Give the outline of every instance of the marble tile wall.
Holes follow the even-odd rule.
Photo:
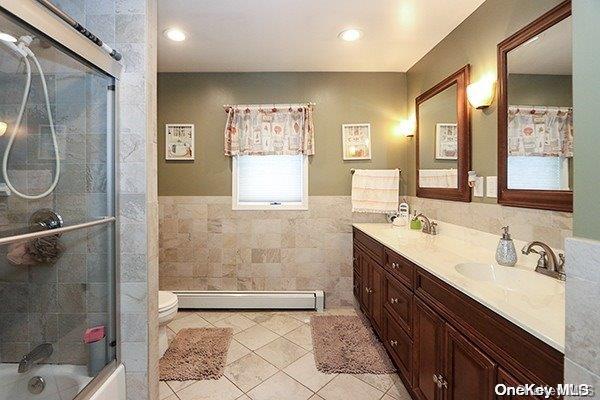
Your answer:
[[[231,197],[208,196],[194,197],[160,196],[159,201],[160,253],[160,288],[164,290],[325,290],[327,307],[353,305],[352,288],[352,222],[385,222],[385,216],[376,214],[352,214],[350,196],[309,196],[309,211],[235,211],[231,209]]]
[[[502,206],[498,204],[475,203],[475,202],[468,203],[413,197],[406,198],[413,211],[421,212],[433,219],[499,235],[503,226],[509,225],[513,238],[525,241],[540,240],[557,249],[565,249],[565,239],[572,236],[573,222],[572,213],[561,212]]]
[[[121,358],[126,367],[127,395],[129,399],[158,399],[158,297],[158,252],[155,245],[158,239],[158,215],[156,156],[156,43],[157,4],[155,0],[79,0],[85,3],[85,14],[87,26],[122,53],[124,69],[120,84],[120,140],[119,145],[120,179],[119,216],[121,235],[120,247],[121,269],[120,283],[121,303]]]
[[[159,201],[160,245],[160,288],[164,290],[302,290],[321,289],[325,291],[328,306],[352,305],[351,222],[384,222],[384,217],[379,215],[351,213],[350,196],[310,196],[309,211],[232,211],[230,197],[206,196],[160,196]],[[448,202],[411,197],[409,201],[412,207],[438,220],[497,234],[503,225],[510,224],[516,239],[525,240],[541,239],[556,248],[564,248],[563,239],[571,235],[571,214],[504,207],[488,204]]]
[[[598,354],[598,345],[600,341],[600,332],[598,328],[600,324],[600,315],[597,310],[600,302],[600,242],[576,237],[568,239],[566,243],[566,270],[567,276],[565,293],[566,297],[566,332],[565,355],[565,379],[566,383],[594,385],[597,397],[600,389],[600,358]]]

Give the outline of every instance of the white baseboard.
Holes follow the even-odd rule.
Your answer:
[[[206,309],[307,309],[320,311],[324,311],[324,291],[316,290],[318,291],[173,291],[178,297],[179,308]]]

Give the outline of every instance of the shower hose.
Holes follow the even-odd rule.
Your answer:
[[[11,133],[3,156],[2,165],[2,173],[6,184],[13,194],[25,199],[32,200],[44,198],[53,192],[58,183],[60,172],[60,160],[57,139],[50,104],[46,80],[41,66],[35,54],[29,49],[28,45],[31,41],[30,37],[21,38],[18,46],[11,43],[9,47],[19,54],[22,58],[24,62],[27,74],[25,88],[16,121]],[[20,128],[30,92],[32,75],[31,66],[28,57],[32,59],[40,75],[51,134],[55,158],[55,174],[52,182],[48,188],[43,193],[32,195],[19,192],[10,181],[7,170],[9,155]]]

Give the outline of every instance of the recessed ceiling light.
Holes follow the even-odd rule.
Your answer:
[[[13,43],[17,42],[17,39],[13,36],[9,34],[2,32],[0,32],[0,40]]]
[[[353,28],[351,29],[346,29],[339,33],[338,37],[343,40],[351,42],[359,39],[363,36],[363,32],[359,29],[355,29]]]
[[[181,30],[177,28],[170,28],[164,31],[164,36],[173,41],[180,42],[185,40],[186,38],[186,33]]]

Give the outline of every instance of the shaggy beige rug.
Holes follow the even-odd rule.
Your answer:
[[[367,322],[363,318],[356,316],[311,316],[311,323],[312,336],[316,365],[318,370],[325,373],[338,373],[359,374],[363,373],[380,374],[392,373],[396,371],[387,354],[382,344],[375,336]]]
[[[175,381],[218,379],[222,377],[226,361],[227,354],[233,332],[231,328],[195,328],[180,330],[159,362],[160,380],[177,380]]]

